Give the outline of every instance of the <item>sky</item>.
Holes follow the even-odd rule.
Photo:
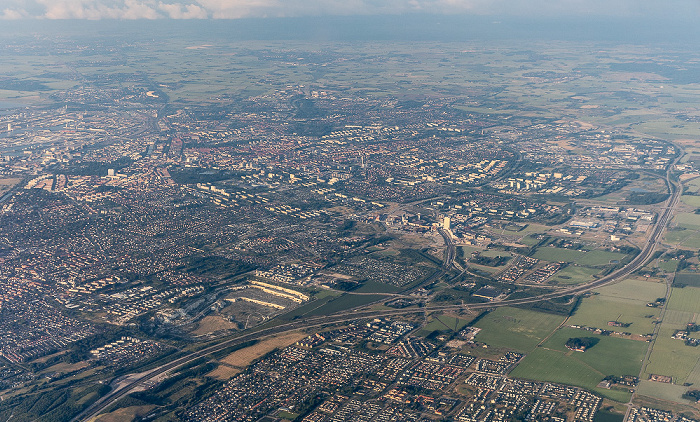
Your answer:
[[[225,19],[281,17],[379,15],[429,14],[491,16],[541,17],[552,18],[563,17],[567,18],[580,17],[694,19],[700,17],[700,0],[0,0],[0,19],[10,20],[27,19],[84,19],[88,20],[117,19]]]

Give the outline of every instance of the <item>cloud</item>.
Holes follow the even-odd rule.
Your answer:
[[[169,4],[161,2],[158,3],[158,9],[166,14],[170,19],[205,19],[209,17],[209,14],[205,8],[195,4],[189,4],[185,5],[181,4]]]
[[[156,19],[160,18],[181,19],[200,19],[204,18],[229,19],[252,17],[292,17],[305,16],[399,14],[410,13],[496,15],[527,16],[535,17],[554,16],[669,17],[699,16],[700,4],[697,0],[674,0],[666,2],[654,0],[436,0],[0,0],[0,19],[17,19],[30,17],[53,19]]]
[[[32,16],[23,9],[16,9],[6,8],[0,12],[0,20],[16,20],[26,18]]]

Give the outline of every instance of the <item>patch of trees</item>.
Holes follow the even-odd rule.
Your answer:
[[[627,198],[627,203],[634,205],[647,205],[659,203],[664,201],[668,199],[669,195],[668,193],[648,192],[631,192]]]
[[[599,341],[599,339],[592,337],[582,337],[578,338],[569,338],[565,344],[566,347],[572,350],[578,350],[583,351],[587,350],[596,345]]]
[[[64,173],[69,175],[88,176],[106,176],[109,169],[119,170],[129,166],[134,162],[130,157],[121,157],[116,160],[109,162],[85,161],[75,162],[62,166],[58,166],[54,169],[54,173]]]
[[[470,261],[476,264],[485,266],[496,267],[505,265],[511,258],[510,256],[501,256],[491,257],[483,255],[476,255],[478,256],[472,257]]]
[[[689,390],[683,394],[682,398],[690,400],[692,400],[700,402],[700,390]]]

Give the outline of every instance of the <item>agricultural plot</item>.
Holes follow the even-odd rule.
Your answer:
[[[679,388],[688,389],[682,384],[700,382],[700,356],[696,347],[687,346],[684,341],[670,338],[676,331],[685,327],[688,322],[697,322],[700,311],[700,288],[690,286],[682,288],[673,287],[664,318],[653,346],[649,361],[644,370],[647,377],[652,374],[658,374],[672,377],[673,385],[669,386],[652,386],[645,388],[643,394],[657,398],[666,399],[670,396],[674,400],[679,401],[682,392]]]
[[[617,253],[600,250],[595,250],[588,252],[577,262],[579,265],[590,266],[600,266],[607,265],[614,261],[619,261],[625,258],[627,256],[621,253]]]
[[[674,219],[674,221],[678,226],[689,229],[696,230],[700,230],[700,215],[689,213],[678,213]]]
[[[664,241],[680,248],[691,249],[695,250],[700,248],[700,232],[695,229],[691,230],[681,227],[677,227],[672,230],[668,231],[664,237]]]
[[[528,353],[532,350],[563,321],[564,317],[551,314],[522,309],[505,307],[496,309],[477,322],[475,326],[483,330],[477,335],[476,340],[483,342],[493,347],[501,347],[515,350],[524,353]]]
[[[655,341],[649,363],[646,365],[645,370],[647,377],[652,374],[658,374],[672,377],[674,384],[681,385],[686,382],[692,371],[696,366],[700,358],[697,348],[686,346],[682,340],[671,339],[671,337],[676,329],[662,325],[657,338]]]
[[[631,394],[625,391],[601,389],[596,387],[604,375],[599,371],[579,359],[574,353],[582,354],[574,351],[569,355],[558,351],[541,348],[537,348],[525,357],[510,374],[514,377],[542,381],[546,381],[579,386],[593,391],[605,397],[621,402],[625,402],[629,400]],[[584,353],[591,353],[592,349]]]
[[[599,273],[599,270],[592,268],[574,265],[570,265],[565,268],[554,275],[550,280],[553,282],[558,284],[569,285],[584,283],[593,280],[593,275]]]
[[[700,196],[690,195],[682,195],[681,200],[686,204],[695,207],[700,207]]]
[[[598,335],[573,328],[563,327],[552,335],[541,347],[547,349],[556,350],[588,365],[594,371],[603,375],[598,381],[606,375],[635,375],[639,373],[648,344],[645,342]],[[567,349],[565,344],[568,339],[576,337],[592,337],[600,340],[597,344],[585,352],[573,352]]]
[[[583,258],[586,254],[586,252],[582,251],[559,248],[551,247],[545,247],[537,250],[533,257],[542,260],[556,262],[577,262]]]
[[[415,333],[416,335],[425,337],[437,331],[446,333],[457,332],[459,331],[470,322],[470,320],[447,316],[445,315],[438,315],[430,319],[432,320]]]
[[[672,384],[656,382],[649,380],[641,380],[641,381],[636,390],[637,395],[651,397],[658,399],[671,401],[679,403],[690,403],[690,401],[683,399],[682,396],[688,388],[686,387]]]
[[[694,273],[679,273],[675,275],[674,282],[674,287],[690,286],[691,287],[700,287],[700,274]]]
[[[700,288],[687,286],[683,288],[673,288],[669,302],[668,307],[670,309],[696,313],[700,313]]]

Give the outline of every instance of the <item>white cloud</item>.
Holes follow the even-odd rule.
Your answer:
[[[30,17],[57,19],[152,19],[161,18],[184,19],[202,18],[231,19],[249,17],[283,17],[306,16],[395,14],[410,13],[457,14],[463,13],[483,15],[500,14],[519,16],[630,16],[665,17],[697,16],[700,4],[697,0],[674,0],[663,2],[655,0],[439,0],[0,0],[0,18],[11,19]]]
[[[44,6],[44,13],[38,17],[53,19],[88,19],[92,20],[103,19],[156,19],[162,16],[155,9],[152,1],[127,0],[119,1],[79,0],[36,0],[37,3]]]
[[[189,4],[185,5],[179,4],[167,4],[162,2],[158,2],[158,9],[166,14],[170,19],[205,19],[209,17],[207,10],[195,4]]]
[[[16,9],[6,8],[0,12],[0,20],[16,20],[26,18],[32,16],[23,9]]]

